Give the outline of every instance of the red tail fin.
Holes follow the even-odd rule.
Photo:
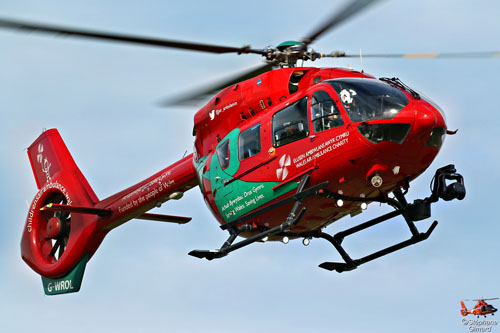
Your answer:
[[[467,309],[463,301],[461,301],[461,307],[462,305],[461,314],[464,316],[466,316],[468,313]]]
[[[92,232],[95,225],[96,216],[79,214],[72,214],[61,212],[44,212],[39,209],[50,203],[74,205],[93,207],[98,200],[96,196],[74,161],[57,130],[53,129],[44,132],[28,149],[28,154],[39,191],[30,206],[21,244],[22,259],[37,272],[45,277],[56,278],[64,275],[74,267],[84,255],[91,254],[85,241],[73,241],[85,235],[89,236]]]
[[[51,129],[44,132],[28,149],[28,154],[38,188],[42,188],[46,183],[52,180],[57,180],[62,174],[70,175],[84,185],[87,189],[88,193],[94,201],[98,200],[84,177],[78,168],[62,139],[57,129]]]

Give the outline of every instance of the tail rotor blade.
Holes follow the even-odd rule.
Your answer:
[[[65,246],[66,241],[65,243],[64,239],[62,242],[61,240],[61,243],[59,247],[58,258],[59,259],[60,259],[64,252],[66,244]]]
[[[55,243],[52,248],[52,249],[49,254],[49,257],[54,257],[57,250],[61,245],[61,240],[59,239],[57,239]]]

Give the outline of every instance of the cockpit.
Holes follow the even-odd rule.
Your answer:
[[[359,122],[371,120],[390,119],[396,116],[409,102],[405,94],[399,89],[391,85],[378,80],[359,78],[343,78],[325,81],[332,86],[337,93],[347,114],[352,122]]]
[[[332,86],[338,95],[342,105],[351,121],[355,123],[376,120],[392,119],[404,108],[408,105],[409,101],[405,94],[400,89],[382,81],[372,79],[356,78],[345,78],[325,81]],[[377,124],[362,124],[357,127],[358,131],[368,140],[373,143],[377,143],[387,141],[398,143],[402,143],[406,137],[410,129],[410,124],[404,123],[381,123]]]
[[[355,123],[377,120],[392,119],[404,108],[408,105],[409,101],[404,92],[395,86],[379,80],[362,78],[343,78],[324,81],[333,87],[340,100],[338,105],[326,90],[317,90],[311,96],[307,96],[287,106],[273,115],[272,126],[274,147],[282,146],[306,137],[312,132],[317,133],[342,126],[345,122],[339,109],[343,107],[350,120]],[[402,144],[412,126],[408,123],[394,123],[377,123],[373,124],[363,123],[357,125],[357,129],[365,138],[373,143],[388,141]],[[312,122],[312,129],[308,125],[308,113]],[[310,100],[310,113],[308,109],[308,100]]]

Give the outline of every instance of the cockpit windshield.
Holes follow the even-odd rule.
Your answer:
[[[341,100],[345,110],[351,121],[356,122],[371,120],[390,119],[396,116],[409,102],[405,94],[399,89],[387,83],[375,79],[357,78],[344,78],[325,81],[334,88]]]

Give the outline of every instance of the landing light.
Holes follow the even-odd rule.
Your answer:
[[[289,238],[286,236],[285,235],[282,239],[282,241],[285,245],[286,244],[289,242]]]
[[[302,240],[304,246],[308,246],[310,243],[310,239],[308,238],[304,238],[303,241]]]
[[[343,205],[343,200],[342,199],[338,199],[336,203],[336,204],[338,207],[342,207]]]
[[[366,210],[367,208],[367,203],[363,202],[362,204],[361,202],[361,208],[362,210]]]
[[[371,184],[375,187],[377,188],[381,186],[383,182],[383,180],[381,176],[377,174],[371,178]]]

